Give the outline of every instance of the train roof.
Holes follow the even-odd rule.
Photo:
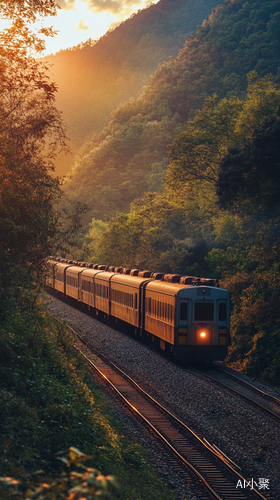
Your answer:
[[[102,271],[97,269],[89,268],[84,268],[82,271],[82,276],[94,278],[96,274],[104,272]]]
[[[113,272],[105,271],[101,270],[96,276],[96,279],[98,279],[109,282],[111,278],[112,278],[114,274]]]
[[[117,283],[126,285],[131,286],[137,288],[139,288],[142,283],[151,281],[151,278],[136,276],[127,275],[123,274],[115,273],[111,280],[112,283]]]
[[[83,272],[86,268],[85,268],[78,266],[73,265],[69,264],[71,265],[66,265],[67,269],[66,268],[66,273],[70,273],[68,272],[75,274],[79,274]]]
[[[59,262],[55,261],[54,263],[57,269],[65,269],[73,265],[71,265],[71,264]]]
[[[187,290],[190,292],[190,295],[194,295],[194,294],[203,296],[202,289],[206,289],[215,291],[215,294],[226,292],[229,293],[225,290],[214,286],[205,285],[199,286],[189,284],[189,285],[184,284],[180,283],[173,283],[162,281],[152,280],[147,284],[146,289],[148,291],[152,291],[164,294],[176,296],[180,291]]]
[[[177,295],[178,291],[185,288],[193,288],[193,286],[191,285],[183,285],[179,283],[172,283],[164,281],[151,280],[147,285],[146,289],[149,290],[170,295]]]

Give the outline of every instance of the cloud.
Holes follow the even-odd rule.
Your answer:
[[[116,14],[123,12],[129,9],[132,10],[133,6],[137,10],[140,8],[145,6],[148,2],[144,0],[144,4],[141,5],[141,0],[82,0],[88,4],[88,10],[92,10],[96,12],[100,12],[104,11]]]
[[[62,10],[69,10],[67,11],[73,10],[77,10],[75,3],[76,3],[76,0],[56,0],[59,6]]]
[[[109,26],[109,30],[113,30],[114,29],[121,24],[122,21],[121,20],[117,20],[119,21],[111,22]]]
[[[90,29],[89,28],[89,26],[86,26],[84,23],[83,19],[82,18],[79,22],[78,26],[75,29],[75,31],[86,30]]]

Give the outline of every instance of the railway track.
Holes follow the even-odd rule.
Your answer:
[[[211,383],[215,383],[226,389],[250,403],[274,418],[276,421],[280,421],[280,400],[273,396],[257,388],[245,381],[234,375],[229,373],[222,369],[216,366],[211,369],[198,370],[193,368],[188,368],[189,372]]]
[[[141,388],[133,379],[126,374],[107,358],[90,345],[68,325],[68,327],[77,337],[77,342],[75,346],[88,363],[110,386],[137,417],[139,417],[150,430],[165,445],[170,461],[182,470],[182,476],[194,489],[201,500],[215,499],[220,500],[252,500],[256,499],[273,500],[268,491],[263,495],[256,489],[241,475],[240,468],[228,457],[214,445],[206,441],[203,437],[198,435]],[[237,488],[237,484],[242,484],[243,488]]]

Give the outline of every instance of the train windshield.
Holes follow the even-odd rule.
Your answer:
[[[203,302],[205,303],[195,303],[195,321],[213,321],[214,319],[214,305],[213,303],[209,303]]]

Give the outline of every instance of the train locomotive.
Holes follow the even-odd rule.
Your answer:
[[[130,330],[139,338],[148,341],[171,354],[178,360],[200,362],[219,360],[223,360],[227,353],[227,348],[230,343],[229,314],[229,292],[219,287],[216,280],[169,274],[153,273],[149,271],[140,271],[136,269],[125,269],[118,267],[84,263],[60,259],[49,258],[47,262],[49,270],[46,283],[48,287],[55,291],[65,299],[71,298],[89,309],[97,316]]]

